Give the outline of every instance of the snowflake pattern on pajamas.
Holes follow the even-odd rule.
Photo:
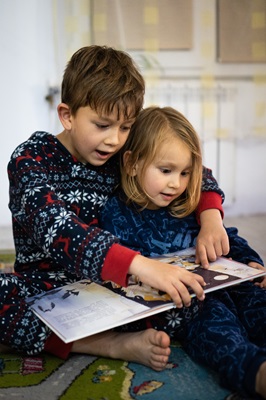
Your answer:
[[[23,349],[29,354],[37,354],[43,349],[50,331],[34,314],[25,303],[25,297],[66,284],[85,277],[101,282],[101,271],[108,249],[119,239],[97,227],[99,211],[119,182],[119,168],[118,157],[114,157],[100,168],[82,164],[71,155],[54,136],[44,132],[35,132],[28,140],[20,145],[12,154],[8,167],[8,172],[10,183],[10,201],[9,205],[12,215],[14,242],[16,251],[15,274],[0,276],[0,306],[2,333],[0,341],[18,349]]]

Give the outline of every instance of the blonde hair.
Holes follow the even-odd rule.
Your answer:
[[[177,217],[183,217],[188,215],[195,210],[199,202],[201,193],[202,171],[202,157],[199,137],[190,123],[180,112],[170,107],[166,107],[162,108],[153,106],[142,110],[133,125],[126,143],[123,148],[123,152],[130,151],[129,156],[124,166],[121,160],[121,179],[122,188],[126,195],[128,204],[134,202],[143,209],[148,205],[151,200],[142,187],[143,178],[147,167],[151,164],[155,157],[159,148],[169,138],[169,134],[174,135],[183,141],[187,146],[191,152],[192,162],[192,166],[190,178],[188,185],[184,193],[172,202],[168,207],[171,214]],[[138,161],[142,161],[142,169],[138,177],[132,172]]]

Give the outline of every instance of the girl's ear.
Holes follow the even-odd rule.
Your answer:
[[[68,105],[64,103],[60,103],[57,108],[58,115],[62,125],[63,125],[64,129],[69,130],[71,129],[72,123],[71,113],[70,109]]]
[[[131,176],[135,176],[137,172],[137,165],[136,163],[133,167],[132,165],[130,157],[131,157],[131,151],[127,150],[123,155],[123,165],[125,169],[127,174]]]

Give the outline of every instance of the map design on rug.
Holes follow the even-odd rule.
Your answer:
[[[160,372],[156,372],[149,368],[138,364],[83,355],[73,355],[66,361],[61,360],[54,356],[46,355],[39,357],[23,357],[14,353],[0,353],[0,388],[1,398],[15,398],[20,399],[25,398],[29,399],[70,400],[76,399],[83,400],[132,400],[136,399],[153,400],[198,400],[224,400],[230,393],[219,386],[218,379],[214,373],[192,362],[180,346],[171,346],[171,359],[165,370]]]

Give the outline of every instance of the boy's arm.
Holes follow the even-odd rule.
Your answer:
[[[203,167],[202,195],[196,211],[199,224],[200,222],[201,228],[197,239],[196,248],[196,261],[201,263],[204,268],[209,266],[208,260],[213,261],[219,256],[226,255],[229,251],[229,242],[227,234],[222,222],[223,212],[222,204],[224,200],[224,193],[219,187],[210,169]]]
[[[223,209],[222,204],[225,198],[224,193],[219,186],[217,182],[212,173],[212,170],[203,166],[202,177],[202,194],[197,210],[198,215],[203,211],[207,209],[213,208],[220,209],[221,214],[223,218]]]

